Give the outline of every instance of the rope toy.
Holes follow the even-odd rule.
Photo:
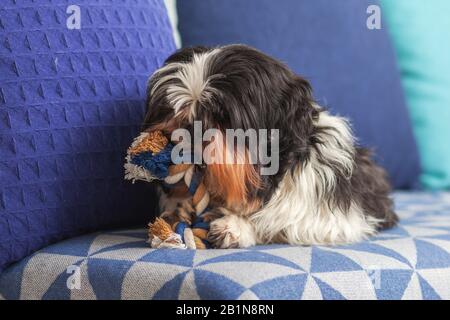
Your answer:
[[[152,248],[205,249],[211,247],[206,239],[209,228],[209,224],[203,219],[203,215],[209,203],[209,194],[204,184],[202,175],[194,164],[173,164],[171,160],[171,155],[174,145],[163,135],[161,131],[154,131],[152,132],[142,132],[133,142],[127,152],[125,167],[125,179],[130,180],[134,183],[136,180],[140,180],[150,182],[156,180],[161,180],[166,186],[170,187],[181,183],[185,183],[189,191],[193,195],[192,201],[197,216],[193,223],[189,225],[184,222],[177,222],[173,225],[169,225],[166,221],[160,218],[156,218],[155,222],[149,224],[149,242]]]

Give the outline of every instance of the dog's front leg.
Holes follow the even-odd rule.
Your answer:
[[[223,207],[216,207],[209,210],[202,215],[205,221],[211,225],[208,234],[208,240],[214,248],[242,248],[251,246],[256,244],[256,234],[253,226],[249,220]],[[192,203],[192,196],[181,197],[168,195],[159,188],[160,198],[160,207],[162,212],[159,216],[171,225],[181,221],[190,224],[196,219],[196,213]]]
[[[219,208],[212,211],[212,214],[215,214],[214,219],[211,219],[210,228],[208,235],[208,241],[216,248],[220,248],[224,249],[229,248],[243,248],[255,245],[257,243],[256,234],[253,226],[249,220],[245,217],[240,216],[224,208]],[[205,219],[209,216],[206,212]]]

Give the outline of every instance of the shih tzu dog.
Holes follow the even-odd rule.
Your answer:
[[[394,226],[398,220],[389,197],[390,187],[384,170],[374,163],[368,150],[357,146],[347,120],[329,113],[314,102],[310,85],[306,80],[295,74],[285,65],[255,49],[242,45],[230,45],[216,48],[197,47],[181,49],[168,58],[162,68],[156,71],[149,81],[147,106],[148,110],[144,126],[146,130],[160,130],[170,138],[172,132],[179,128],[192,129],[194,121],[201,121],[204,129],[218,129],[225,133],[226,129],[279,129],[277,173],[266,175],[261,174],[262,163],[220,164],[215,163],[202,166],[204,182],[211,196],[210,211],[206,214],[210,222],[209,239],[216,248],[235,248],[267,243],[284,243],[305,245],[316,244],[325,245],[357,242],[383,229]],[[160,203],[161,217],[172,223],[178,220],[190,222],[195,216],[190,197],[185,187],[161,190]]]

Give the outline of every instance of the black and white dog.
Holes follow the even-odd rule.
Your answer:
[[[201,121],[205,129],[214,128],[224,131],[228,129],[279,129],[279,171],[272,175],[261,175],[258,170],[261,164],[257,163],[235,164],[214,164],[203,166],[205,184],[211,196],[211,211],[207,215],[211,223],[208,238],[217,248],[244,247],[262,243],[318,244],[338,244],[356,242],[374,234],[379,230],[394,226],[398,220],[389,197],[390,187],[383,169],[374,164],[369,151],[355,145],[355,140],[346,119],[330,114],[314,102],[311,88],[308,82],[291,71],[283,64],[255,49],[242,45],[229,45],[216,48],[195,47],[182,49],[168,58],[164,66],[150,78],[148,92],[148,111],[145,122],[146,130],[161,130],[169,137],[176,128],[191,128],[194,121]],[[190,222],[194,215],[187,191],[181,187],[161,194],[162,217],[172,222],[178,219]]]

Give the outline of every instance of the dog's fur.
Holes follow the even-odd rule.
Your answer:
[[[355,242],[374,234],[379,230],[395,225],[398,219],[392,208],[392,202],[389,197],[390,187],[383,169],[375,165],[368,150],[356,146],[351,130],[346,119],[332,115],[315,103],[309,83],[289,70],[285,65],[254,49],[243,45],[230,45],[216,48],[197,47],[181,49],[168,58],[164,66],[156,72],[149,81],[148,94],[148,111],[145,122],[146,129],[163,131],[169,137],[173,130],[179,128],[190,129],[194,120],[202,121],[204,129],[212,128],[225,129],[279,129],[279,171],[274,175],[259,175],[260,164],[211,164],[204,167],[205,183],[211,195],[211,211],[206,215],[211,222],[209,240],[219,248],[245,247],[257,244],[277,242],[295,244],[337,244]],[[194,214],[189,205],[190,199],[186,190],[181,187],[161,195],[162,216],[171,222],[181,219],[189,222]]]

